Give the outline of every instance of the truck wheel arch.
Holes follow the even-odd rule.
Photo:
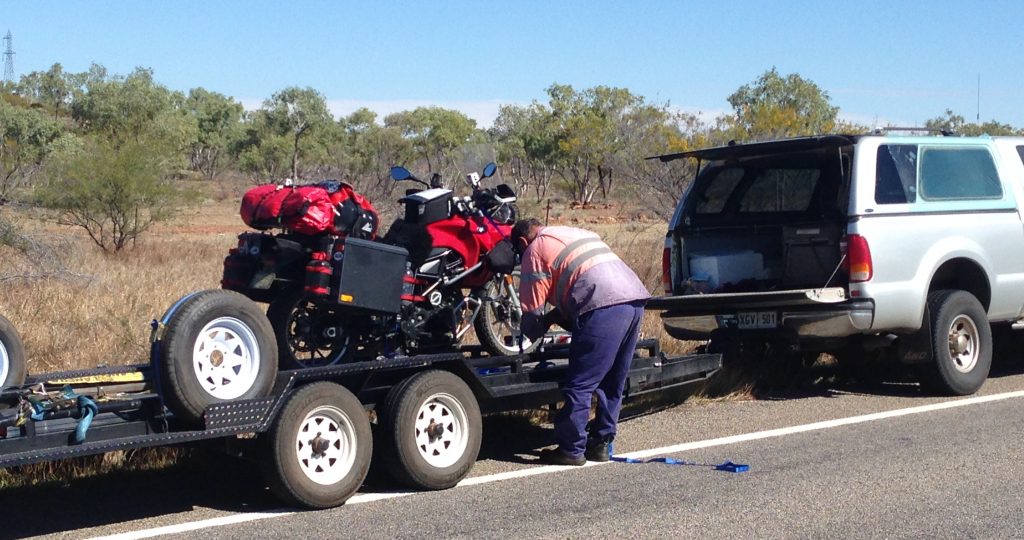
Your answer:
[[[976,261],[962,257],[957,257],[943,262],[933,274],[929,283],[928,292],[945,289],[962,290],[971,293],[982,305],[985,310],[989,309],[991,302],[991,286],[987,273]]]

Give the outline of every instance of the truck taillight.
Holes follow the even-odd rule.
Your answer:
[[[871,255],[867,240],[863,236],[855,234],[845,236],[843,242],[845,257],[843,267],[847,272],[851,283],[865,282],[870,280],[873,276],[873,267]]]
[[[666,240],[666,245],[663,251],[662,266],[662,281],[665,293],[668,294],[672,294],[671,257],[671,247],[668,243],[672,240]]]

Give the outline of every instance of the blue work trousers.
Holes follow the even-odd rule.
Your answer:
[[[596,416],[591,426],[589,438],[610,440],[614,437],[621,405],[625,380],[631,364],[643,314],[642,301],[599,308],[581,315],[572,334],[568,368],[563,389],[564,405],[554,419],[555,437],[561,451],[576,457],[584,455],[588,437],[586,427],[589,416],[592,395],[596,394],[598,402]]]

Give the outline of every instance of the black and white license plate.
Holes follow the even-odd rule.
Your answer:
[[[765,329],[777,327],[777,313],[773,311],[762,311],[760,312],[741,312],[737,314],[738,328],[743,329]]]

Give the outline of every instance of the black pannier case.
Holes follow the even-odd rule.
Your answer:
[[[375,312],[393,314],[399,311],[401,304],[401,297],[408,253],[404,248],[352,237],[345,239],[344,255],[340,270],[335,273],[339,275],[336,300],[342,305],[360,308]]]

